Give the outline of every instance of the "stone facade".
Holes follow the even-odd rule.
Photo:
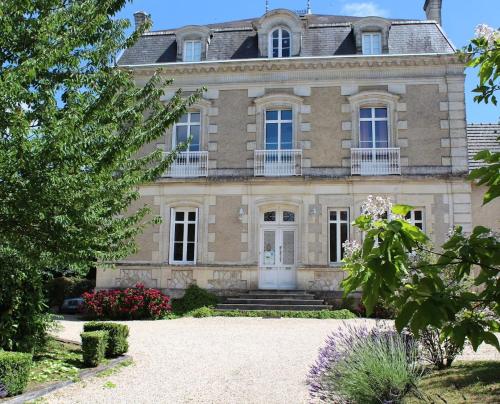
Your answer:
[[[414,206],[423,212],[423,228],[437,245],[443,242],[450,227],[460,225],[470,232],[474,221],[482,221],[471,211],[475,200],[466,176],[468,170],[464,94],[464,66],[451,51],[439,54],[403,55],[386,54],[370,57],[350,55],[280,59],[251,59],[162,64],[162,75],[174,79],[175,88],[166,90],[166,102],[179,86],[187,93],[205,85],[208,89],[200,102],[191,109],[201,113],[201,149],[209,152],[207,178],[172,178],[167,175],[154,184],[142,186],[140,203],[147,203],[163,223],[151,227],[138,239],[139,253],[116,265],[117,269],[98,270],[97,284],[99,288],[123,287],[141,281],[172,293],[184,289],[191,283],[222,293],[261,288],[266,256],[264,231],[270,227],[263,220],[265,212],[293,215],[293,223],[277,221],[275,228],[282,241],[294,231],[293,265],[284,265],[285,273],[293,267],[295,288],[325,292],[337,291],[344,276],[340,263],[330,263],[331,233],[328,216],[332,210],[340,209],[348,212],[350,222],[359,214],[363,202],[369,194],[389,196],[395,202]],[[351,151],[359,142],[359,107],[387,107],[390,144],[400,152],[400,175],[351,175]],[[255,176],[256,150],[264,149],[265,113],[269,108],[285,108],[292,111],[294,144],[301,153],[301,171],[288,176]],[[176,209],[188,209],[197,214],[195,259],[180,265],[173,262],[175,226],[172,222]],[[138,86],[144,85],[156,69],[156,65],[138,64],[133,68]],[[145,151],[158,147],[168,151],[172,149],[172,129],[161,139],[146,147]],[[348,238],[361,240],[361,235],[348,225]],[[372,19],[365,23],[388,25],[381,19]],[[256,29],[269,29],[261,20]],[[394,45],[390,40],[383,45],[389,49]],[[362,30],[364,25],[359,21],[355,29]],[[292,246],[281,243],[284,250]],[[295,49],[306,54],[307,49]],[[297,28],[293,35],[301,35]]]

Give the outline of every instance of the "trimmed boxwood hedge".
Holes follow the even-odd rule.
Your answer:
[[[129,335],[129,327],[126,325],[114,323],[100,322],[88,322],[84,324],[84,332],[97,331],[107,331],[109,336],[108,339],[108,343],[106,351],[106,357],[110,358],[119,356],[125,354],[128,350],[128,343],[127,339]]]
[[[13,352],[0,351],[0,385],[2,385],[6,391],[8,396],[17,395],[23,393],[26,388],[32,363],[32,355],[27,353]]]
[[[106,351],[109,333],[106,331],[91,331],[81,333],[82,346],[83,358],[84,364],[89,367],[97,367],[105,358]]]

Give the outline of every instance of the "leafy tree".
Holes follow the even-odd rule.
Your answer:
[[[147,225],[156,220],[149,215],[147,205],[123,216],[133,201],[139,198],[138,185],[154,180],[164,172],[176,154],[163,158],[161,151],[144,152],[141,147],[160,138],[198,96],[198,91],[187,99],[182,99],[180,91],[166,105],[160,100],[169,81],[163,81],[157,73],[141,88],[136,87],[132,73],[115,67],[114,60],[118,53],[135,42],[147,25],[137,30],[128,38],[124,33],[130,22],[116,18],[116,14],[125,4],[127,0],[2,0],[0,7],[0,143],[0,348],[31,351],[42,341],[48,324],[43,296],[43,279],[51,276],[53,271],[68,269],[76,273],[83,273],[98,262],[114,261],[135,252],[134,237]]]
[[[430,328],[438,331],[442,340],[452,344],[455,350],[461,350],[467,338],[475,350],[484,342],[493,345],[500,350],[499,342],[494,333],[500,331],[500,244],[499,235],[482,226],[476,227],[469,236],[459,227],[453,230],[447,242],[438,250],[430,248],[428,237],[420,230],[403,219],[412,207],[399,205],[391,208],[381,199],[370,199],[366,205],[364,214],[355,220],[355,225],[365,233],[363,246],[349,245],[345,268],[349,275],[342,284],[346,294],[361,288],[368,315],[372,312],[377,300],[381,299],[399,308],[395,324],[399,331],[408,325],[415,334],[424,333]],[[500,32],[481,24],[476,31],[476,36],[462,54],[470,67],[479,67],[479,85],[474,91],[478,94],[474,101],[497,104],[496,91],[500,89]],[[484,150],[476,156],[476,160],[483,160],[487,165],[472,172],[470,178],[488,187],[483,202],[487,203],[500,196],[500,154]],[[468,278],[473,278],[475,287],[468,289],[460,287]],[[383,217],[382,213],[393,210],[390,218]],[[428,254],[425,259],[415,260],[422,253]]]
[[[462,55],[467,61],[468,66],[478,68],[479,85],[473,91],[478,94],[474,99],[478,103],[483,102],[488,103],[490,99],[494,105],[497,105],[496,91],[500,90],[500,31],[484,25],[479,25],[476,29],[476,36],[466,48],[464,48]],[[488,150],[483,150],[476,155],[475,159],[480,160],[486,163],[483,167],[476,169],[471,173],[470,178],[477,181],[479,185],[485,185],[489,189],[485,192],[484,199],[485,204],[500,196],[500,152],[494,153]],[[500,137],[496,140],[500,141]]]
[[[459,350],[468,338],[475,350],[483,341],[500,348],[498,341],[494,333],[500,330],[500,279],[499,275],[500,247],[499,237],[483,227],[476,227],[470,236],[464,235],[460,227],[455,230],[439,252],[429,247],[429,239],[421,230],[404,219],[413,207],[401,205],[391,206],[387,204],[382,210],[393,212],[388,219],[381,215],[370,198],[365,206],[365,213],[356,219],[355,224],[365,235],[363,245],[347,248],[348,254],[345,260],[345,269],[348,275],[342,284],[346,294],[362,289],[363,301],[369,315],[379,299],[398,308],[396,327],[400,331],[408,325],[416,336],[431,326],[441,331],[441,337],[450,339]],[[481,270],[474,278],[474,288],[466,289],[459,286],[473,275],[474,267]],[[380,197],[378,205],[385,205]]]

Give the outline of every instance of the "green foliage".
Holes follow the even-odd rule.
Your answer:
[[[90,331],[81,333],[82,348],[83,356],[83,360],[86,366],[91,367],[97,367],[105,358],[109,334],[107,331]]]
[[[215,306],[218,302],[218,298],[213,294],[203,289],[196,285],[192,284],[187,288],[183,297],[172,301],[172,309],[175,314],[183,314],[202,307],[208,307]]]
[[[500,312],[500,281],[498,265],[500,261],[500,242],[497,236],[484,227],[476,227],[470,236],[465,235],[460,227],[456,229],[440,252],[436,252],[428,247],[426,235],[419,229],[401,219],[378,219],[364,214],[354,224],[366,233],[363,247],[345,259],[348,275],[342,284],[346,294],[361,288],[363,293],[362,299],[369,315],[373,310],[376,302],[380,299],[398,308],[396,327],[400,331],[408,325],[416,336],[430,326],[440,329],[442,338],[449,338],[459,348],[463,347],[466,339],[470,341],[475,351],[483,341],[500,349],[495,333],[500,330],[499,318]],[[479,268],[479,273],[474,278],[474,287],[460,287],[471,276],[474,268]],[[415,261],[415,255],[423,252],[431,256]],[[393,212],[402,212],[406,209],[397,207]]]
[[[84,324],[84,332],[99,331],[108,331],[108,337],[106,353],[106,357],[110,358],[119,356],[125,354],[128,350],[128,345],[129,327],[126,325],[114,323],[100,322],[88,322]]]
[[[470,44],[462,50],[462,56],[466,59],[469,67],[478,67],[479,85],[472,91],[478,94],[473,98],[478,103],[483,102],[488,103],[490,100],[495,106],[497,103],[497,99],[494,93],[500,89],[500,84],[498,80],[500,76],[500,34],[489,27],[485,27],[487,32],[479,32],[477,37],[471,40]]]
[[[494,199],[500,196],[500,152],[492,152],[488,150],[483,150],[474,157],[475,160],[483,161],[486,164],[482,167],[475,169],[470,173],[469,178],[473,180],[477,180],[477,184],[485,186],[488,188],[484,196],[484,204],[488,203]],[[496,140],[500,143],[500,137]]]
[[[137,41],[146,25],[126,38],[127,21],[116,17],[127,0],[88,0],[84,1],[46,0],[25,1],[5,0],[0,3],[0,50],[0,210],[0,348],[34,350],[47,328],[42,284],[56,273],[84,274],[98,262],[116,261],[136,251],[135,238],[146,226],[159,222],[144,205],[133,211],[129,207],[138,197],[138,186],[153,181],[164,173],[175,157],[175,152],[164,158],[160,149],[149,152],[142,146],[157,141],[199,95],[197,91],[184,100],[180,91],[166,104],[162,98],[170,82],[156,73],[142,88],[136,87],[132,72],[114,67],[117,54]]]
[[[72,277],[56,277],[58,278],[49,279],[45,286],[46,290],[49,307],[60,306],[63,304],[64,299],[68,298],[79,297],[85,292],[89,292],[95,288],[95,282],[91,280]]]
[[[355,314],[346,309],[338,310],[304,311],[290,311],[268,310],[245,311],[237,310],[218,311],[209,307],[201,307],[185,314],[185,316],[198,318],[209,317],[273,317],[313,319],[354,319],[358,317]]]
[[[32,365],[32,355],[25,353],[0,351],[0,383],[4,385],[9,396],[20,394],[25,390],[27,385],[31,367]]]
[[[500,89],[500,31],[496,30],[484,25],[479,25],[476,30],[476,38],[471,40],[470,44],[462,50],[461,55],[467,62],[469,67],[478,68],[479,85],[473,91],[477,94],[474,98],[475,102],[485,102],[486,104],[490,101],[497,106],[496,92]],[[485,166],[479,168],[472,171],[470,175],[470,179],[477,180],[478,184],[489,187],[484,196],[484,204],[488,203],[494,199],[500,196],[500,152],[493,153],[488,150],[484,150],[475,155],[475,160],[479,160],[484,162]],[[497,140],[500,141],[500,136]]]
[[[42,349],[47,340],[47,332],[53,325],[53,317],[45,312],[47,308],[44,302],[44,295],[42,274],[29,265],[26,259],[22,258],[14,251],[0,247],[0,349],[33,353]],[[0,225],[0,233],[3,231]]]

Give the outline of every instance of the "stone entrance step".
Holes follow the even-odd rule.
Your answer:
[[[227,304],[257,304],[280,305],[321,305],[325,302],[323,300],[307,299],[301,299],[279,298],[264,298],[260,299],[254,298],[240,297],[238,298],[228,298],[226,301]]]
[[[316,299],[314,295],[304,290],[253,290],[236,297],[228,297],[224,303],[217,305],[216,310],[269,310],[292,311],[315,311],[331,309],[331,306],[325,305],[324,300]]]
[[[281,305],[259,304],[220,304],[215,308],[218,310],[228,310],[251,311],[262,311],[266,310],[287,311],[313,311],[328,310],[332,307],[323,304],[319,305]]]

